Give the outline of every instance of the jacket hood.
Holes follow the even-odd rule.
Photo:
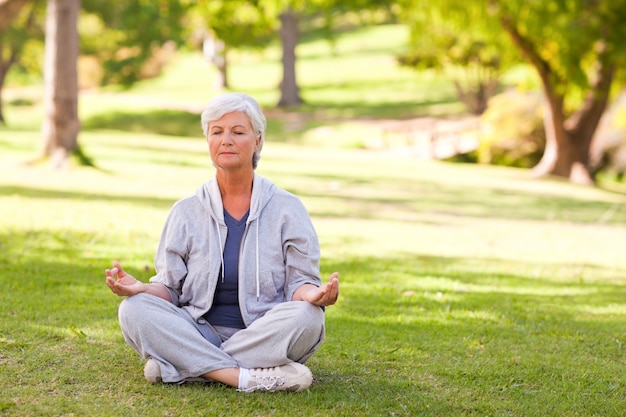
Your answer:
[[[217,223],[221,225],[225,225],[223,213],[223,204],[217,178],[214,177],[197,189],[195,194],[205,208]],[[248,223],[257,219],[263,209],[267,204],[276,190],[276,186],[270,181],[262,177],[255,173],[254,175],[250,211],[248,218]]]

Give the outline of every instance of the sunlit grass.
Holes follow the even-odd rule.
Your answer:
[[[24,134],[5,129],[0,132],[3,145],[2,165],[11,167],[0,174],[0,280],[2,287],[0,355],[5,371],[1,377],[3,415],[56,415],[60,414],[123,415],[129,410],[146,415],[170,410],[187,415],[227,414],[232,407],[253,414],[290,415],[295,403],[307,415],[556,415],[621,415],[626,337],[619,325],[626,313],[623,299],[626,265],[623,255],[626,230],[625,197],[561,182],[531,180],[524,171],[420,161],[390,153],[295,146],[268,142],[258,172],[300,196],[312,214],[322,245],[324,275],[339,269],[342,281],[341,303],[327,311],[328,341],[310,363],[317,379],[311,391],[295,396],[244,396],[219,386],[148,386],[141,376],[141,361],[123,341],[116,322],[117,299],[103,286],[102,271],[116,258],[144,279],[152,273],[152,257],[167,210],[176,199],[189,194],[213,172],[202,139],[101,131],[83,133],[83,144],[99,166],[52,173],[46,166],[29,167],[19,164],[37,145],[38,133]]]

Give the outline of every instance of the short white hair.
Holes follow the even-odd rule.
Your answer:
[[[201,125],[205,139],[208,132],[209,124],[220,119],[225,115],[237,111],[242,112],[249,117],[255,136],[260,138],[259,146],[254,153],[252,162],[254,170],[257,167],[265,137],[266,123],[266,118],[256,100],[250,96],[244,93],[223,93],[210,101],[204,110],[201,115]]]

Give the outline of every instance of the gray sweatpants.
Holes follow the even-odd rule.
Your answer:
[[[263,368],[283,365],[289,362],[305,362],[322,344],[325,332],[324,323],[324,314],[321,308],[304,301],[285,302],[276,306],[248,327],[236,332],[231,336],[217,330],[205,321],[196,322],[186,310],[158,297],[146,294],[138,294],[124,299],[119,308],[119,320],[125,340],[145,359],[151,357],[159,363],[163,382],[178,382],[224,368]]]

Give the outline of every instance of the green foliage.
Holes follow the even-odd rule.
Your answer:
[[[626,19],[626,1],[622,0],[606,2],[582,1],[533,1],[521,2],[514,0],[499,0],[493,2],[490,10],[497,19],[509,19],[536,52],[540,58],[551,71],[551,82],[557,92],[565,97],[567,108],[571,111],[579,107],[584,97],[584,93],[589,89],[593,81],[591,74],[600,61],[620,68],[626,59],[626,45],[623,41],[626,37],[626,28],[620,23]],[[618,71],[617,76],[624,77],[623,71]],[[606,57],[600,55],[606,52]]]
[[[0,72],[12,70],[8,73],[8,84],[28,84],[32,77],[41,78],[43,63],[43,23],[45,19],[45,1],[33,1],[24,8],[18,17],[7,29],[0,33],[0,59],[3,63],[0,67]]]
[[[151,58],[161,49],[166,42],[181,44],[186,41],[188,27],[185,26],[184,17],[189,7],[186,1],[144,0],[136,0],[120,2],[112,2],[104,0],[84,0],[82,4],[86,16],[82,17],[81,34],[81,46],[85,54],[95,55],[103,66],[104,71],[102,84],[119,84],[127,86],[140,79],[146,63]]]
[[[202,17],[202,26],[213,32],[217,38],[223,41],[228,49],[242,47],[263,48],[275,37],[278,21],[277,16],[267,16],[260,8],[257,2],[239,0],[231,1],[213,1],[208,0],[199,2],[193,11]]]
[[[456,85],[459,98],[471,113],[480,114],[486,109],[489,98],[497,92],[502,74],[519,60],[513,52],[509,42],[490,27],[482,5],[465,3],[461,6],[449,7],[448,1],[433,3],[415,0],[405,2],[401,15],[402,21],[408,24],[411,30],[410,49],[398,58],[401,64],[420,69],[432,68],[440,71]]]
[[[353,0],[349,1],[325,0],[304,1],[300,0],[261,0],[249,1],[241,0],[209,1],[205,0],[197,2],[197,6],[193,9],[193,13],[202,17],[203,24],[221,40],[225,42],[227,49],[238,48],[263,48],[278,40],[278,31],[280,26],[279,15],[289,10],[299,17],[300,28],[303,36],[312,31],[321,31],[328,40],[332,41],[336,27],[355,24],[388,22],[393,15],[392,6],[387,2],[380,0]]]
[[[543,110],[541,97],[536,93],[522,93],[515,91],[510,91],[493,97],[490,101],[488,110],[482,115],[481,120],[483,126],[478,155],[478,162],[491,164],[525,168],[532,168],[540,161],[545,145],[545,131],[543,125]]]

